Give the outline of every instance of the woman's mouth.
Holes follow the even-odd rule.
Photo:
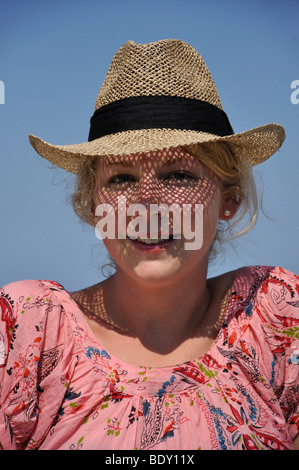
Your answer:
[[[138,236],[139,237],[129,237],[130,241],[133,243],[136,248],[142,250],[159,251],[164,250],[171,246],[176,240],[173,236],[174,235],[169,235],[169,237],[167,238],[142,238]]]

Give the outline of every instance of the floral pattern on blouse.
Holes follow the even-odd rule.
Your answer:
[[[166,367],[145,367],[128,364],[109,353],[94,336],[77,304],[60,284],[50,281],[21,281],[4,286],[0,291],[0,442],[4,449],[88,450],[92,449],[119,450],[246,450],[286,450],[294,448],[292,441],[299,431],[298,397],[299,393],[299,277],[278,267],[252,266],[237,270],[223,324],[216,339],[207,353],[193,361]]]

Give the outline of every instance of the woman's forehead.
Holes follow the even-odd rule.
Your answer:
[[[120,155],[114,156],[112,155],[103,157],[102,161],[103,165],[108,166],[112,165],[131,166],[142,163],[146,163],[153,166],[166,166],[181,162],[184,164],[196,163],[200,164],[199,160],[188,152],[181,148],[171,148],[167,149],[164,149],[153,151],[146,153],[139,153],[127,155]]]

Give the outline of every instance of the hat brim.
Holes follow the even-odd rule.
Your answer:
[[[268,124],[244,132],[222,137],[212,134],[194,131],[170,129],[151,129],[133,130],[107,135],[93,141],[70,145],[55,145],[48,143],[36,136],[28,135],[31,144],[38,154],[57,166],[71,173],[77,174],[83,160],[96,156],[115,155],[128,155],[138,153],[144,153],[165,148],[194,145],[206,142],[229,142],[235,145],[235,151],[246,159],[251,167],[263,162],[273,155],[281,146],[285,138],[285,130],[280,124]]]

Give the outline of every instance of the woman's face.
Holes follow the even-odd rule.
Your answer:
[[[126,156],[112,156],[103,158],[99,164],[95,194],[96,214],[98,218],[97,229],[101,229],[105,245],[119,268],[132,277],[150,283],[158,283],[169,282],[202,265],[206,266],[210,247],[216,233],[218,218],[222,209],[222,198],[219,184],[215,175],[202,164],[199,160],[182,149],[169,149]]]

